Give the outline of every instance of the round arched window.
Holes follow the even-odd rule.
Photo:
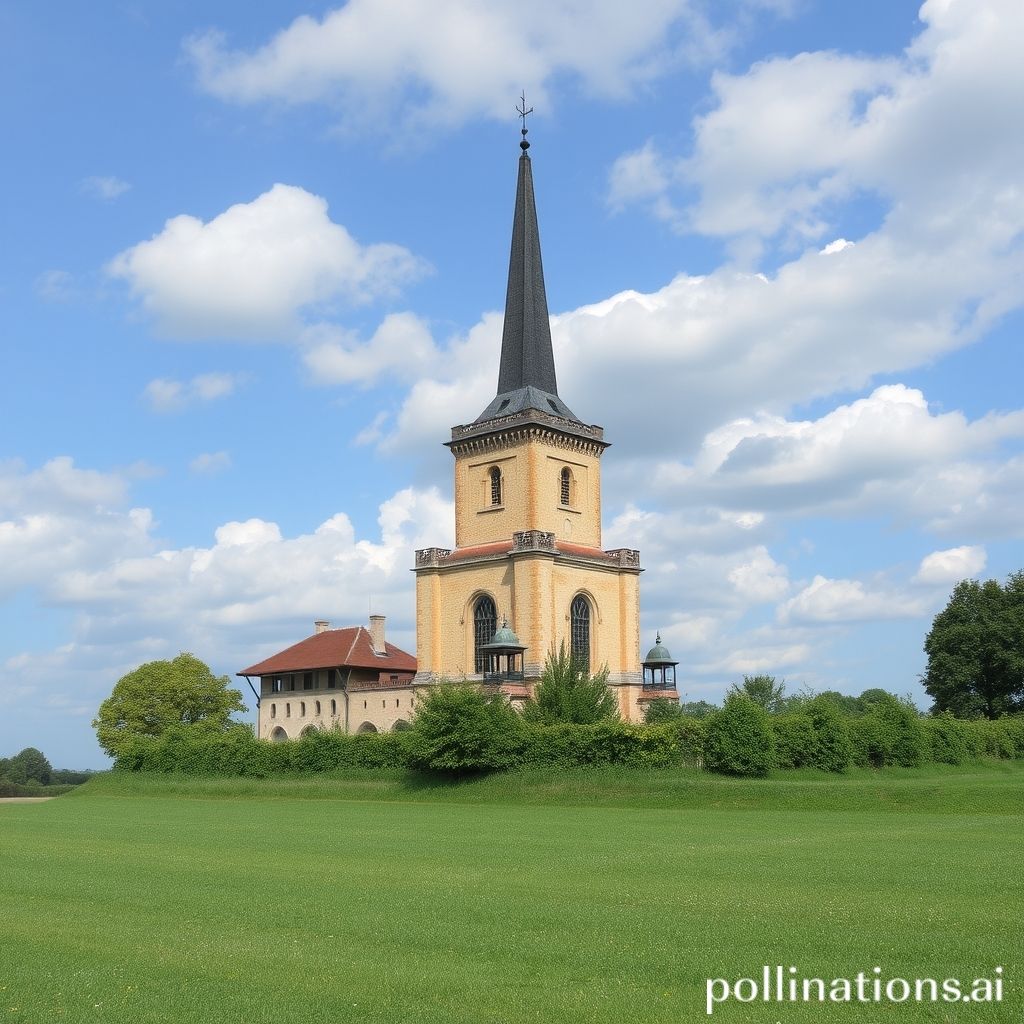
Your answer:
[[[570,652],[574,661],[589,673],[590,669],[591,629],[591,609],[588,600],[582,595],[577,595],[572,603],[570,613]]]
[[[486,595],[479,598],[474,607],[474,672],[481,673],[488,670],[488,656],[482,649],[484,645],[489,644],[494,637],[497,627],[497,618],[496,607],[493,599]]]

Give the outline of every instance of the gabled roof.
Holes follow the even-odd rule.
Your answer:
[[[264,660],[236,673],[240,676],[255,676],[329,668],[365,668],[383,671],[415,672],[417,665],[415,657],[385,641],[386,655],[375,654],[369,632],[362,626],[323,630]]]

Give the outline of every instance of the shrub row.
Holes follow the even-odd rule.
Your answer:
[[[707,768],[724,774],[763,776],[774,767],[786,769],[809,767],[840,773],[851,767],[916,767],[926,762],[959,764],[985,757],[1024,758],[1024,717],[995,720],[958,720],[948,713],[934,718],[921,718],[911,705],[888,695],[876,699],[863,717],[844,716],[828,698],[811,699],[799,713],[771,716],[743,694],[732,694],[721,710],[707,720]]]
[[[62,784],[45,786],[35,782],[30,782],[25,784],[12,782],[6,779],[0,779],[0,798],[21,797],[48,797],[61,795],[77,787],[71,784]]]
[[[403,768],[408,763],[402,734],[349,734],[333,731],[311,733],[296,741],[277,743],[256,739],[248,728],[240,727],[227,732],[214,734],[186,728],[171,730],[156,738],[140,738],[125,747],[115,763],[120,770],[261,778],[294,774],[305,775],[354,768]]]
[[[966,721],[947,715],[922,720],[911,706],[893,698],[878,701],[863,718],[846,718],[828,699],[812,699],[799,713],[771,716],[746,696],[732,694],[721,711],[706,719],[680,718],[656,725],[634,725],[611,720],[592,725],[534,725],[484,699],[476,710],[455,706],[457,713],[397,734],[349,734],[333,731],[311,733],[298,740],[277,744],[255,738],[246,726],[218,734],[194,728],[172,730],[157,738],[141,738],[126,747],[116,762],[124,770],[256,778],[324,773],[354,769],[429,769],[455,773],[537,767],[566,768],[608,766],[648,769],[687,765],[730,775],[763,776],[774,768],[812,768],[839,773],[851,767],[917,766],[928,761],[956,764],[985,757],[1024,758],[1024,718]]]
[[[698,720],[680,719],[667,725],[641,726],[611,721],[592,725],[539,726],[519,722],[503,738],[497,757],[478,744],[448,744],[424,750],[423,738],[416,730],[386,734],[347,734],[336,731],[315,732],[284,744],[255,739],[249,729],[239,728],[220,735],[180,728],[156,738],[140,738],[125,748],[115,764],[121,770],[218,776],[263,777],[325,773],[354,768],[377,769],[419,768],[448,771],[535,767],[569,768],[608,765],[641,768],[658,768],[679,765],[701,766],[703,757],[704,724]]]

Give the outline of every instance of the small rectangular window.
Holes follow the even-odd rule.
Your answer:
[[[332,668],[327,670],[327,688],[331,689],[336,688],[336,669]]]
[[[313,672],[306,672],[303,676],[303,690],[309,690],[313,689]]]
[[[294,675],[289,675],[287,678],[287,690],[291,692],[295,691],[295,679]]]

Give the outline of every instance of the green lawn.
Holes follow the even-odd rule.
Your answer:
[[[713,1021],[1020,1021],[1024,1016],[1023,870],[1024,766],[1006,765],[831,777],[810,774],[739,783],[690,772],[536,774],[446,786],[391,777],[250,782],[103,777],[52,803],[0,806],[0,1021],[245,1022],[673,1022],[705,1019],[706,978],[760,977],[763,965],[793,965],[808,976],[850,977],[879,965],[888,977],[991,977],[997,964],[1005,968],[1003,1004],[870,1005],[722,1004]]]

